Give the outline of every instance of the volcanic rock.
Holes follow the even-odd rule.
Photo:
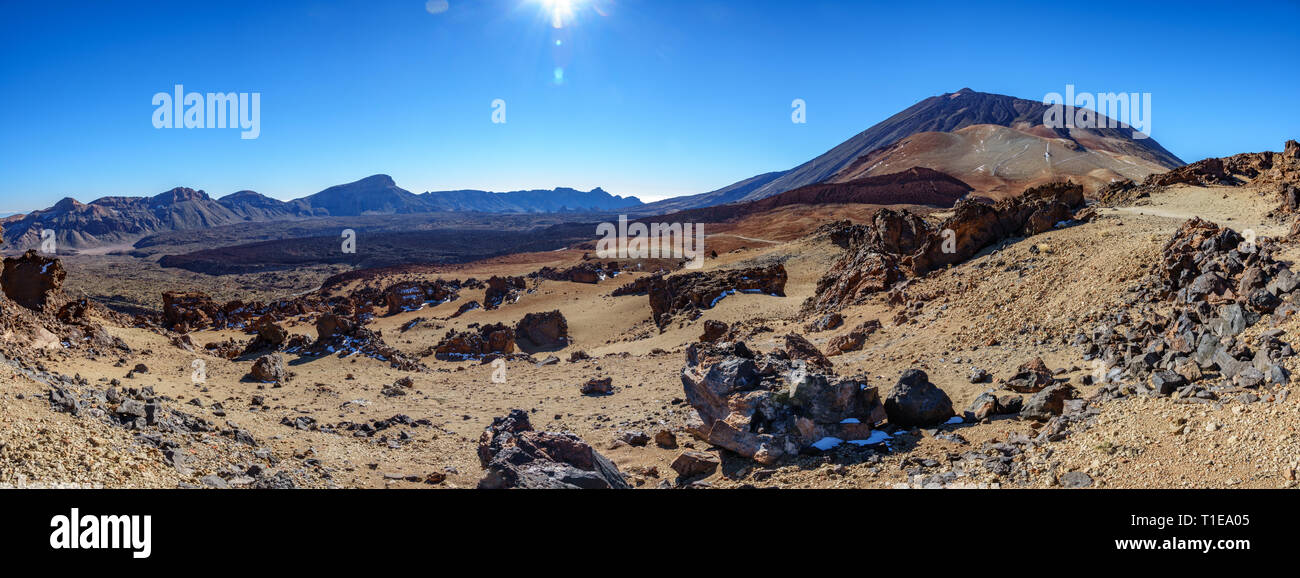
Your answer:
[[[889,392],[883,405],[890,423],[902,427],[924,427],[942,424],[955,415],[950,398],[940,388],[929,382],[927,374],[922,370],[910,369],[903,373],[896,385]]]
[[[1074,398],[1075,391],[1071,386],[1063,384],[1050,386],[1038,392],[1029,398],[1020,413],[1021,418],[1040,421],[1046,421],[1053,416],[1060,415],[1064,409],[1065,401]]]
[[[1022,194],[991,206],[967,199],[958,202],[951,217],[934,227],[912,214],[883,209],[875,216],[871,230],[856,241],[818,283],[815,295],[804,304],[806,310],[830,312],[858,302],[868,295],[886,290],[901,279],[920,276],[937,269],[965,261],[986,247],[1007,238],[1042,233],[1071,218],[1073,211],[1083,205],[1083,187],[1072,183],[1051,183],[1025,190]]]
[[[555,349],[565,347],[570,344],[567,322],[562,314],[557,310],[541,313],[529,313],[522,318],[515,327],[515,340],[520,343],[520,348],[530,352]]]
[[[832,338],[827,345],[827,356],[833,356],[859,350],[863,347],[868,337],[883,326],[875,319],[866,321],[847,333]]]
[[[661,329],[667,326],[674,316],[684,315],[691,319],[697,318],[702,310],[713,308],[722,298],[739,292],[783,296],[787,275],[783,265],[777,264],[762,268],[756,268],[685,273],[666,277],[649,277],[646,286],[654,321]]]
[[[480,462],[487,471],[477,486],[482,489],[522,488],[527,489],[626,489],[631,488],[615,465],[574,434],[534,431],[524,410],[514,409],[507,416],[495,418],[479,438],[478,453]]]
[[[475,359],[491,354],[512,354],[515,350],[512,331],[508,326],[499,323],[472,327],[465,331],[449,330],[443,338],[434,348],[435,358],[442,360],[456,360]]]
[[[704,331],[699,340],[703,342],[713,342],[723,338],[727,334],[729,327],[726,323],[714,320],[706,320],[704,323]]]
[[[37,311],[43,311],[47,304],[59,296],[66,273],[59,259],[42,256],[34,250],[29,250],[21,256],[5,258],[3,270],[0,274],[0,286],[7,297],[25,308]]]
[[[259,358],[255,361],[249,375],[254,380],[266,383],[286,383],[289,379],[289,375],[285,365],[283,357],[277,353],[273,353]]]
[[[867,439],[874,425],[886,418],[876,389],[866,386],[865,379],[839,377],[814,365],[794,362],[783,355],[756,355],[741,342],[733,344],[693,344],[687,347],[687,364],[681,373],[687,401],[696,412],[688,419],[687,430],[700,439],[765,464],[770,464],[792,455],[826,437],[848,440]]]
[[[1006,383],[1006,388],[1019,393],[1036,393],[1054,382],[1053,372],[1047,368],[1041,358],[1036,358],[1021,365],[1013,376]]]
[[[671,467],[683,478],[706,477],[713,474],[720,465],[720,460],[713,454],[697,451],[686,451],[681,454],[672,462]]]

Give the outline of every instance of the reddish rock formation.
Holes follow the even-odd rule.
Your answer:
[[[21,256],[5,258],[3,271],[0,275],[0,285],[8,298],[22,306],[35,311],[43,311],[47,304],[56,305],[54,301],[60,301],[61,289],[66,273],[60,261],[56,258],[42,256],[34,250],[29,250]]]
[[[570,343],[567,322],[563,315],[557,310],[541,313],[530,313],[520,320],[515,328],[515,339],[520,343],[520,347],[526,351],[537,351],[565,347]]]
[[[726,323],[714,320],[706,320],[704,323],[704,331],[699,340],[703,342],[712,342],[720,340],[727,334],[729,327]]]
[[[452,361],[470,359],[477,359],[490,354],[511,354],[516,350],[512,335],[512,330],[504,324],[494,324],[481,326],[471,326],[470,330],[458,332],[450,329],[434,349],[436,359]]]
[[[273,383],[282,384],[288,382],[290,378],[282,356],[274,353],[258,358],[253,365],[249,375],[252,380],[267,383]]]
[[[244,350],[245,354],[269,350],[273,351],[282,348],[288,340],[289,334],[287,330],[275,323],[274,317],[270,315],[263,315],[253,324],[257,334]]]
[[[1083,188],[1071,183],[1051,183],[1028,189],[1020,196],[989,205],[970,200],[961,200],[955,207],[953,216],[933,227],[906,211],[898,212],[886,209],[877,213],[867,232],[850,235],[854,240],[848,250],[818,283],[816,295],[804,304],[807,311],[833,311],[860,301],[865,296],[886,290],[901,279],[923,275],[931,271],[963,262],[985,248],[1006,238],[1034,235],[1052,229],[1058,222],[1070,219],[1074,210],[1083,205]]]
[[[353,320],[332,313],[328,313],[321,316],[317,321],[315,325],[318,337],[318,341],[327,341],[340,336],[348,336],[355,332],[357,325]]]
[[[485,309],[490,310],[496,309],[503,304],[511,303],[518,299],[519,292],[526,289],[526,279],[519,276],[507,277],[494,276],[487,280],[483,305]]]
[[[182,332],[210,327],[222,309],[204,292],[174,292],[170,291],[163,293],[163,326],[167,328]]]
[[[803,361],[819,369],[828,370],[832,367],[832,362],[827,359],[816,346],[800,335],[794,333],[790,333],[784,336],[785,346],[785,351],[792,360]]]

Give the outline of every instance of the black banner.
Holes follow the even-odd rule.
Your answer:
[[[491,563],[493,550],[512,559],[544,559],[588,549],[609,555],[658,556],[684,548],[739,553],[735,564],[763,566],[776,553],[937,556],[1023,556],[1035,551],[1052,559],[1063,556],[1089,566],[1105,560],[1156,559],[1173,563],[1281,558],[1293,550],[1290,528],[1298,507],[1286,491],[1119,491],[923,490],[795,491],[791,490],[578,492],[562,491],[416,491],[394,490],[282,491],[46,491],[4,491],[5,522],[0,530],[0,551],[10,560],[44,559],[62,564],[113,562],[121,567],[182,563],[191,566],[205,559],[216,565],[257,561],[257,566],[334,567],[342,560],[426,563],[473,557]]]

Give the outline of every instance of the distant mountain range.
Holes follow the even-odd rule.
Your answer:
[[[52,229],[59,247],[76,248],[125,244],[155,233],[190,230],[243,222],[275,221],[286,219],[442,212],[534,213],[613,211],[643,205],[638,198],[613,195],[599,188],[586,192],[565,188],[498,193],[467,190],[415,194],[400,188],[389,175],[374,175],[355,182],[334,186],[315,194],[288,202],[274,199],[253,191],[240,191],[214,200],[203,191],[179,187],[152,197],[105,197],[86,204],[67,197],[50,208],[0,219],[6,244],[11,247],[37,247],[41,241],[41,230]]]
[[[1152,139],[1133,139],[1130,128],[1056,129],[1045,127],[1043,118],[1048,106],[1041,102],[965,89],[923,100],[864,131],[819,156],[792,169],[758,175],[708,193],[674,198],[642,206],[637,212],[652,214],[761,199],[813,184],[828,182],[846,182],[869,176],[900,172],[918,165],[952,175],[973,186],[978,194],[999,197],[1017,193],[1043,180],[1069,177],[1093,190],[1111,178],[1143,178],[1148,175],[1186,164]],[[944,134],[957,134],[962,138],[946,139]]]
[[[202,191],[179,187],[153,197],[107,197],[85,204],[68,197],[47,209],[0,219],[9,247],[39,247],[41,230],[53,229],[60,247],[79,248],[129,243],[154,233],[190,230],[242,222],[272,222],[288,219],[457,212],[511,213],[618,212],[644,217],[747,202],[746,212],[772,205],[753,202],[798,190],[772,203],[814,204],[832,202],[919,204],[944,204],[956,193],[1005,198],[1047,181],[1071,179],[1093,192],[1110,182],[1127,178],[1135,181],[1185,164],[1153,139],[1134,139],[1131,128],[1049,128],[1042,123],[1048,107],[1041,102],[964,89],[927,98],[866,130],[817,157],[792,169],[757,175],[715,191],[645,204],[635,197],[620,197],[598,188],[585,192],[567,188],[499,193],[471,190],[413,193],[401,188],[387,175],[375,175],[287,202],[245,190],[214,200]],[[715,216],[736,212],[725,210],[705,213]]]

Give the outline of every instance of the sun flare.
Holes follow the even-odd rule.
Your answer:
[[[552,26],[556,28],[562,28],[567,24],[571,22],[575,14],[575,10],[583,0],[540,0],[544,8],[549,12]]]

